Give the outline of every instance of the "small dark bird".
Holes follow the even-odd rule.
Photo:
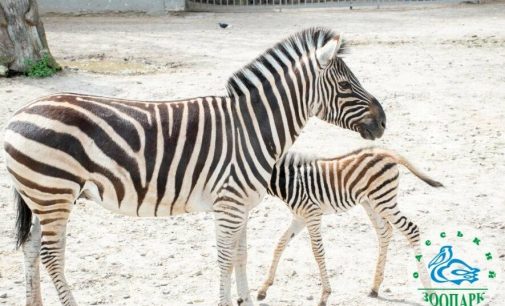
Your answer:
[[[217,24],[221,27],[220,28],[224,29],[229,28],[232,26],[226,23],[221,23],[221,22]]]

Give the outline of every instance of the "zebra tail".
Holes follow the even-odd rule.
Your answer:
[[[416,168],[416,167],[403,157],[397,154],[393,154],[393,155],[399,164],[403,165],[405,167],[412,173],[420,179],[429,185],[436,188],[445,187],[442,183],[435,180],[431,178]]]
[[[19,249],[26,241],[29,237],[31,229],[32,221],[32,212],[17,190],[14,189],[14,201],[16,202],[17,206],[16,231],[16,249]]]

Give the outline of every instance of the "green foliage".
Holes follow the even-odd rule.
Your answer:
[[[54,61],[48,54],[44,54],[41,59],[37,60],[38,61],[27,60],[26,63],[27,68],[25,74],[30,77],[37,78],[42,78],[49,77],[55,74],[59,69],[59,68]]]

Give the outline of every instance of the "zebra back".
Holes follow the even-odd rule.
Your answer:
[[[315,205],[326,211],[341,211],[346,210],[366,200],[372,200],[378,203],[387,202],[396,195],[399,177],[398,164],[405,166],[412,173],[432,187],[442,187],[441,183],[430,178],[418,170],[403,157],[394,152],[376,147],[363,148],[334,158],[327,158],[295,152],[288,152],[275,166],[270,180],[269,193],[280,198],[286,202],[291,209],[298,209],[301,205],[305,210],[308,205]]]

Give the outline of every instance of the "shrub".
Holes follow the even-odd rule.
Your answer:
[[[38,61],[27,60],[26,64],[27,68],[25,72],[27,76],[35,78],[42,78],[49,77],[55,74],[59,69],[59,67],[54,65],[54,61],[48,54],[44,54]]]

